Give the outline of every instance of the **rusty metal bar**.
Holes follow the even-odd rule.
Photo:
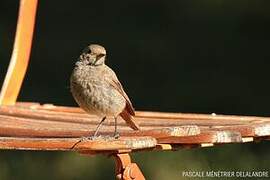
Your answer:
[[[105,138],[99,138],[94,140],[90,140],[86,138],[79,143],[76,143],[82,138],[31,138],[23,137],[25,138],[15,137],[0,137],[0,148],[3,149],[29,150],[45,150],[50,151],[55,150],[60,151],[89,151],[87,152],[99,151],[106,152],[126,150],[130,151],[133,150],[137,150],[150,148],[154,148],[157,143],[155,139],[151,137],[122,137],[118,139],[109,138],[103,139]]]

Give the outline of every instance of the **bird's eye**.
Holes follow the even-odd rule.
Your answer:
[[[83,53],[88,54],[92,53],[91,52],[91,49],[88,47],[86,47],[83,51]]]

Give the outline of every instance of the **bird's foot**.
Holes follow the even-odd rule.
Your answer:
[[[78,144],[84,141],[92,140],[96,140],[100,138],[100,136],[84,136],[80,138],[71,148],[72,149]]]
[[[89,141],[93,140],[91,141],[99,140],[103,140],[108,141],[118,139],[120,136],[121,135],[117,132],[116,132],[112,135],[114,136],[107,135],[91,136],[85,136],[80,138],[80,140],[75,143],[71,148],[72,149],[78,144],[84,141],[88,141],[91,140]]]
[[[115,140],[116,139],[119,139],[120,138],[120,134],[117,132],[115,132],[113,136]]]
[[[73,146],[69,149],[74,149],[76,145],[86,140],[86,137],[81,137],[77,142],[73,144]]]

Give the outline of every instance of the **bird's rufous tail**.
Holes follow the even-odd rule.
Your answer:
[[[134,130],[140,130],[140,129],[139,125],[135,122],[133,117],[125,110],[122,110],[124,111],[120,113],[120,116],[126,121],[127,125],[133,129]]]

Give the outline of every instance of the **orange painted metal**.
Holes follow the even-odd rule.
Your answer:
[[[129,154],[125,153],[121,154],[115,154],[113,155],[115,159],[115,164],[116,170],[115,168],[116,179],[119,180],[145,180],[145,179],[142,173],[136,163],[132,163]]]
[[[32,40],[35,22],[36,11],[38,0],[20,0],[20,6],[18,20],[15,40],[11,60],[9,66],[2,88],[0,95],[0,105],[14,105],[17,99],[27,68],[29,60],[31,49]]]

